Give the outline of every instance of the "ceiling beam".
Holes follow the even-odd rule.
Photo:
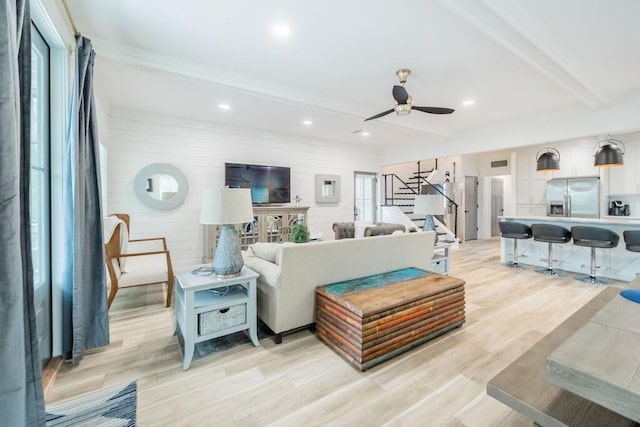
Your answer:
[[[497,42],[557,84],[585,105],[593,109],[600,109],[608,106],[608,101],[582,81],[568,69],[560,64],[558,60],[535,44],[512,26],[502,17],[484,0],[438,0],[441,4],[456,15],[464,19],[485,35]]]
[[[99,56],[127,64],[144,68],[178,75],[184,77],[206,82],[215,86],[234,89],[244,93],[286,103],[295,104],[324,111],[348,116],[361,122],[365,116],[358,113],[363,107],[347,102],[341,102],[315,94],[301,93],[286,87],[248,79],[240,80],[237,73],[225,73],[218,70],[171,56],[151,52],[103,39],[94,38],[92,41],[95,49]],[[386,126],[409,131],[434,135],[444,137],[452,137],[452,133],[441,127],[428,125],[418,127],[412,126],[405,126],[378,120],[377,125]]]

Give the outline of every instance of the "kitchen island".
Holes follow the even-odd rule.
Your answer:
[[[596,249],[597,276],[607,278],[624,281],[632,281],[640,270],[640,253],[626,251],[623,236],[623,230],[640,230],[640,218],[635,218],[610,216],[598,218],[551,217],[547,216],[501,216],[499,221],[515,221],[530,225],[536,223],[559,225],[568,229],[576,225],[606,228],[619,234],[620,241],[617,247],[612,249]],[[554,269],[589,275],[590,257],[590,248],[577,246],[571,243],[553,245],[553,265]],[[537,242],[532,239],[518,240],[518,252],[520,264],[542,267],[547,267],[548,251],[548,244],[543,242]],[[513,239],[503,239],[501,241],[501,259],[502,263],[511,261],[513,256]]]

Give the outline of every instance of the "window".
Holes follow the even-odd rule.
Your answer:
[[[102,202],[103,216],[108,212],[107,207],[107,149],[105,145],[100,142],[99,145],[99,154],[100,176],[100,189]]]
[[[32,76],[31,89],[30,176],[30,207],[32,258],[33,270],[34,300],[40,356],[44,363],[51,357],[51,279],[50,268],[51,264],[50,237],[51,228],[50,187],[50,120],[49,115],[50,95],[49,72],[50,68],[49,47],[36,27],[32,25]]]

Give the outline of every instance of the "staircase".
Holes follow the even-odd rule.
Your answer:
[[[424,226],[424,215],[418,215],[413,212],[416,195],[424,194],[439,195],[443,197],[443,207],[447,203],[447,209],[451,214],[445,216],[451,220],[448,225],[444,215],[435,215],[436,231],[439,238],[444,241],[458,242],[457,231],[458,213],[458,205],[453,199],[446,195],[442,184],[432,184],[432,182],[442,182],[445,174],[440,170],[420,171],[420,165],[418,161],[418,170],[410,177],[404,180],[395,174],[383,174],[384,182],[384,202],[382,212],[382,217],[385,222],[401,223],[408,228],[414,226],[420,229]]]

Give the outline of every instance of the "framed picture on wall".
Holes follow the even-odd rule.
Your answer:
[[[316,174],[315,178],[316,180],[316,203],[338,203],[340,200],[340,175],[334,175]]]

